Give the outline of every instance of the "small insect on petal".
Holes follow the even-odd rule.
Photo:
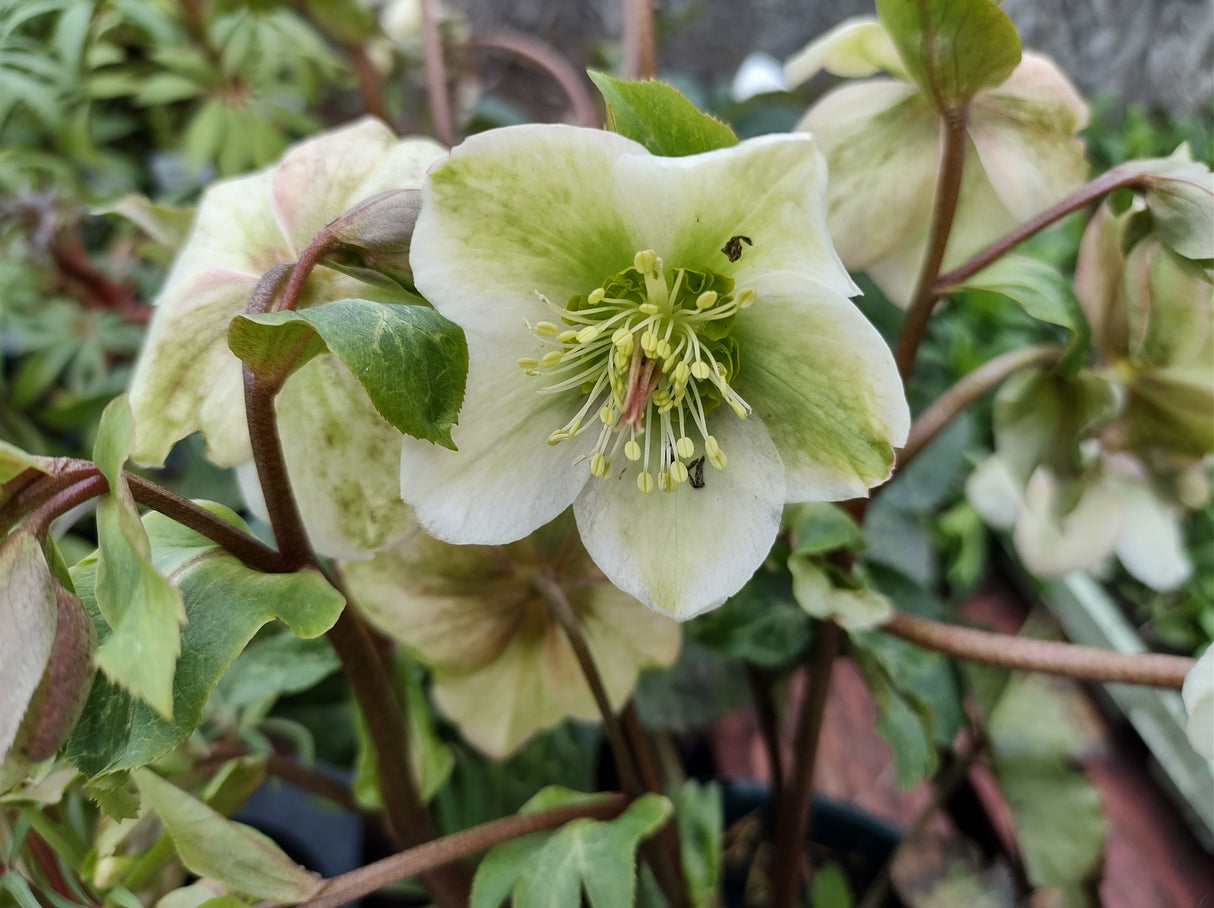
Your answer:
[[[733,263],[740,259],[743,251],[742,246],[743,241],[748,246],[754,246],[750,237],[742,235],[735,235],[730,237],[726,244],[722,247],[721,252],[725,254],[729,262]]]

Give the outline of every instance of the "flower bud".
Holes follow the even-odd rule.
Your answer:
[[[385,192],[363,201],[334,221],[326,230],[334,243],[321,262],[367,283],[383,285],[385,277],[394,285],[412,286],[412,272],[409,260],[409,251],[414,228],[421,205],[420,189],[412,188]]]
[[[29,704],[15,743],[14,751],[29,762],[39,762],[53,755],[66,740],[79,718],[88,697],[96,669],[97,636],[92,620],[80,600],[55,579],[53,583],[58,614],[53,646],[40,682]]]

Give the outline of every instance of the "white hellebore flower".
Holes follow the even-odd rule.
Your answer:
[[[848,20],[806,47],[786,63],[785,72],[790,88],[805,82],[822,69],[840,77],[861,78],[884,72],[895,78],[874,78],[845,84],[826,93],[796,126],[818,137],[831,172],[828,225],[843,261],[853,271],[865,270],[895,304],[907,306],[924,257],[938,180],[945,124],[929,99],[911,82],[888,34],[876,19],[860,17]],[[1075,135],[1088,121],[1088,108],[1066,76],[1047,58],[1028,52],[1004,84],[979,91],[968,106],[966,151],[961,191],[942,268],[949,270],[1081,185],[1088,173],[1083,144]]]
[[[1182,688],[1182,697],[1188,717],[1187,732],[1194,749],[1207,759],[1214,760],[1214,646],[1209,646],[1187,675]]]
[[[428,532],[448,542],[495,544],[522,538],[572,505],[587,551],[612,583],[652,608],[682,620],[712,608],[737,591],[763,561],[776,535],[785,502],[855,498],[885,479],[910,423],[906,401],[888,346],[847,298],[857,291],[835,253],[825,229],[826,164],[810,136],[771,135],[700,155],[665,159],[614,133],[563,126],[520,126],[473,136],[430,171],[411,251],[415,284],[439,312],[465,328],[470,354],[468,389],[455,439],[458,453],[405,439],[401,491]]]
[[[245,312],[250,293],[264,273],[274,266],[294,263],[320,229],[365,199],[386,191],[418,187],[428,166],[445,151],[428,139],[398,139],[383,123],[369,118],[296,145],[273,168],[214,184],[204,194],[191,232],[166,281],[129,392],[136,425],[134,460],[151,465],[162,464],[175,442],[198,430],[205,436],[208,457],[221,466],[237,466],[251,507],[258,508],[260,493],[253,478],[241,365],[226,343],[231,319]],[[334,355],[317,356],[289,378],[275,403],[288,471],[311,542],[318,551],[334,557],[363,558],[398,539],[414,525],[412,514],[398,498],[396,457],[401,433],[381,417],[357,380]],[[330,268],[318,265],[305,286],[300,308],[348,298],[394,303],[422,302],[406,292],[371,286]]]

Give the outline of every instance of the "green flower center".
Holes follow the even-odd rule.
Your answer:
[[[755,301],[753,290],[733,294],[734,280],[707,270],[678,269],[668,276],[660,259],[651,249],[637,253],[633,266],[613,276],[589,294],[571,298],[563,309],[540,295],[562,323],[540,321],[531,330],[552,349],[539,359],[528,357],[518,361],[527,374],[555,379],[540,393],[559,393],[578,389],[586,398],[573,417],[548,437],[553,446],[597,426],[600,435],[593,451],[578,460],[588,460],[592,476],[606,478],[621,449],[625,459],[638,467],[636,483],[640,492],[669,491],[688,480],[700,487],[704,460],[719,470],[726,466],[726,454],[708,430],[705,415],[724,401],[742,419],[752,410],[731,386],[740,368],[739,346],[730,333],[735,314]]]

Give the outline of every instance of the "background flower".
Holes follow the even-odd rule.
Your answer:
[[[246,309],[249,295],[263,274],[273,266],[293,263],[319,230],[359,202],[384,191],[419,185],[427,166],[445,152],[429,139],[398,140],[383,123],[369,118],[299,144],[271,169],[215,184],[203,195],[191,234],[177,258],[160,296],[130,390],[136,426],[135,460],[159,466],[175,442],[196,430],[204,434],[208,456],[222,467],[249,464],[242,484],[255,508],[259,506],[245,414],[241,363],[227,347],[228,323]],[[400,433],[381,417],[353,375],[334,356],[326,354],[313,359],[289,378],[275,403],[289,475],[312,543],[321,553],[348,558],[362,557],[400,537],[413,523],[397,493],[396,464]],[[404,290],[367,284],[320,265],[308,280],[300,307],[351,297],[391,303],[422,302]]]

